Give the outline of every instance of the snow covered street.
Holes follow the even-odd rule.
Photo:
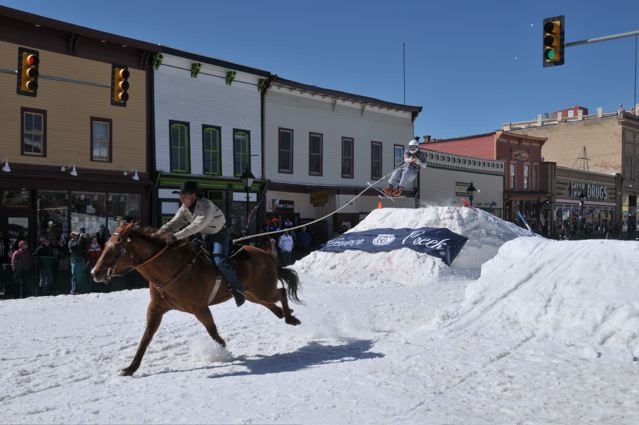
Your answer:
[[[450,268],[435,258],[404,249],[386,253],[313,253],[293,266],[300,273],[302,305],[292,305],[303,324],[290,327],[259,305],[249,304],[238,308],[231,302],[211,308],[220,333],[228,342],[228,351],[217,347],[194,317],[176,311],[167,314],[134,377],[120,377],[117,372],[131,361],[143,332],[148,290],[140,290],[72,296],[45,297],[0,301],[1,345],[0,424],[111,423],[446,424],[630,424],[639,423],[639,332],[639,289],[635,282],[639,245],[633,241],[553,241],[527,236],[525,231],[482,212],[466,208],[434,207],[417,209],[378,209],[353,230],[381,227],[444,226],[470,239]]]

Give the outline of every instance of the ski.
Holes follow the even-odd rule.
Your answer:
[[[531,234],[531,235],[536,236],[536,234],[531,228],[521,212],[518,209],[517,214],[519,218],[523,223]]]
[[[372,189],[373,189],[379,193],[378,197],[388,199],[395,203],[396,201],[394,200],[404,197],[395,197],[388,195],[380,189],[376,187],[368,181],[367,182],[367,186]]]

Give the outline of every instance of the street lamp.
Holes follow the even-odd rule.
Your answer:
[[[583,190],[579,196],[580,201],[579,202],[579,207],[578,228],[578,233],[580,233],[584,231],[584,225],[585,221],[583,217],[583,212],[586,195],[584,191]]]
[[[249,228],[249,191],[255,179],[255,177],[251,172],[248,166],[247,166],[244,172],[240,178],[244,186],[246,195],[246,231],[248,234]]]
[[[472,180],[466,191],[467,194],[470,202],[470,205],[472,208],[474,196],[477,191],[478,191],[474,186]]]

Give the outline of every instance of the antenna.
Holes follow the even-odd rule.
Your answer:
[[[402,45],[403,55],[403,104],[406,104],[406,80],[405,61],[405,44],[403,41]]]
[[[574,166],[572,167],[580,170],[589,171],[589,159],[587,155],[586,148],[587,147],[583,146],[582,151],[573,165]],[[576,164],[577,166],[577,162],[579,163],[578,167],[575,167]]]

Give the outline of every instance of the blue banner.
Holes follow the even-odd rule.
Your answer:
[[[359,250],[367,252],[386,252],[402,248],[408,248],[440,258],[449,266],[465,244],[468,239],[445,228],[435,228],[425,227],[417,229],[406,228],[398,229],[385,228],[381,229],[371,229],[366,231],[346,233],[327,242],[320,250],[326,252],[342,252],[346,250]]]

